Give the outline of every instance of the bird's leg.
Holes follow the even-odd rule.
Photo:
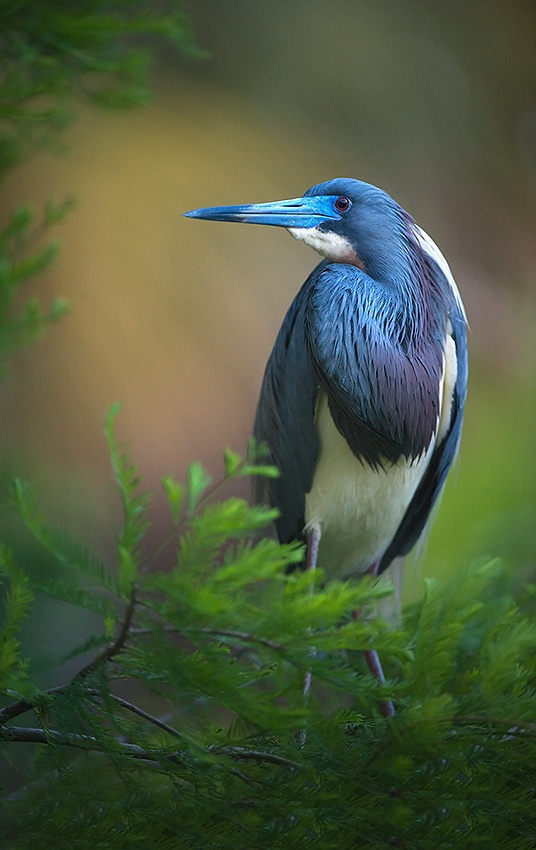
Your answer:
[[[312,528],[307,534],[306,538],[307,542],[306,551],[306,569],[311,572],[311,576],[310,593],[312,594],[314,590],[314,572],[317,566],[317,562],[320,539],[320,531],[316,528]],[[311,681],[311,671],[309,670],[305,673],[303,693],[306,700],[310,692]],[[313,649],[312,654],[315,654]]]
[[[368,667],[371,674],[383,684],[385,682],[385,678],[379,656],[375,649],[363,650],[364,656]],[[388,700],[381,704],[381,711],[384,717],[391,717],[395,715],[395,710],[392,701]],[[376,561],[367,572],[371,578],[376,578],[379,567],[379,561]],[[361,615],[361,611],[354,611],[352,615],[354,619],[360,619]]]
[[[311,571],[310,593],[314,593],[314,572],[317,566],[318,551],[320,539],[320,532],[316,527],[307,532],[306,539],[306,570]],[[303,694],[305,704],[306,703],[310,692],[312,675],[311,670],[307,670],[304,677]],[[300,746],[305,746],[307,737],[307,733],[304,729],[299,735]],[[315,655],[315,649],[311,648],[311,655]]]
[[[318,552],[320,540],[320,531],[316,528],[312,528],[307,534],[307,548],[306,569],[311,570],[315,570],[317,566]]]

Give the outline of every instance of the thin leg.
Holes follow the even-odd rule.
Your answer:
[[[385,682],[385,678],[379,656],[375,649],[370,649],[363,652],[367,665],[371,674],[383,684]],[[380,707],[381,713],[386,717],[392,717],[396,714],[392,701],[389,700],[382,703]],[[368,574],[372,578],[376,577],[379,566],[379,560],[368,570]],[[361,611],[354,611],[352,615],[354,619],[360,619]]]
[[[315,570],[317,566],[318,552],[320,540],[320,531],[314,527],[312,530],[307,533],[307,549],[306,568],[309,570]]]
[[[320,537],[320,531],[317,529],[313,529],[307,533],[306,570],[311,571],[316,570]],[[304,701],[307,704],[311,686],[312,675],[311,670],[307,670],[304,677],[303,693]],[[302,747],[306,745],[307,734],[304,729],[299,735],[299,742]],[[314,572],[311,572],[310,594],[314,592]],[[313,647],[310,654],[314,655],[315,651]]]
[[[320,531],[315,528],[307,533],[307,544],[306,569],[312,571],[316,570],[317,564],[318,552],[320,540]],[[311,685],[311,671],[309,670],[305,673],[303,692],[305,700],[308,697]],[[313,593],[314,587],[314,572],[311,577],[310,592]]]

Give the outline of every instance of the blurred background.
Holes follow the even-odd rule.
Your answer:
[[[283,231],[185,220],[180,213],[195,207],[296,197],[312,184],[345,175],[375,183],[393,195],[433,237],[448,259],[464,299],[470,323],[470,386],[462,450],[419,565],[419,575],[443,575],[479,558],[500,557],[526,579],[536,561],[536,345],[536,8],[531,0],[433,3],[353,0],[266,0],[262,3],[197,0],[189,5],[198,44],[210,54],[200,61],[161,54],[154,76],[155,102],[136,113],[81,110],[66,138],[69,148],[62,157],[44,153],[11,174],[4,191],[3,207],[75,194],[78,208],[57,231],[64,248],[52,270],[34,286],[43,301],[64,295],[71,301],[71,313],[44,338],[14,357],[9,379],[0,386],[0,435],[3,473],[34,479],[49,517],[109,556],[122,514],[111,481],[102,427],[105,410],[116,399],[123,405],[117,428],[141,469],[144,487],[155,489],[166,472],[183,476],[188,463],[197,458],[218,478],[224,445],[242,453],[251,427],[264,366],[283,316],[318,257]],[[156,496],[153,539],[168,525],[163,497]],[[414,580],[407,594],[420,594],[422,583]]]

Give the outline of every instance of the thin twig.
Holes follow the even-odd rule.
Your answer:
[[[259,644],[276,652],[281,653],[285,651],[285,647],[277,643],[266,638],[259,637],[250,633],[237,630],[224,629],[204,627],[182,629],[169,625],[165,625],[159,630],[169,633],[174,633],[182,635],[187,638],[194,633],[201,633],[209,635],[234,638],[243,642]],[[130,630],[131,635],[148,635],[152,634],[152,629],[145,627],[137,627]]]
[[[31,700],[25,699],[20,699],[0,710],[0,725],[29,711],[34,709],[37,703],[44,697],[61,693],[66,689],[67,685],[61,685],[47,690],[34,696]]]
[[[212,752],[217,754],[226,755],[237,760],[252,760],[261,763],[266,762],[296,769],[302,769],[303,765],[286,758],[268,752],[251,750],[239,747],[215,746],[207,748]]]
[[[150,628],[146,627],[133,627],[130,631],[130,635],[141,636],[149,635],[153,634],[154,630]],[[163,632],[180,634],[182,635],[183,633],[181,629],[168,625],[164,625],[158,629],[159,632]]]
[[[32,700],[21,699],[7,706],[0,711],[0,726],[15,718],[35,708],[39,701],[44,697],[49,696],[58,695],[66,691],[69,685],[62,685],[48,690],[35,696]],[[114,694],[109,694],[106,696],[127,710],[139,716],[148,722],[160,728],[177,739],[182,740],[181,734],[175,729],[160,719],[148,713],[141,708]],[[90,689],[85,692],[92,696],[103,698],[99,692],[93,689]]]
[[[92,736],[75,733],[62,733],[56,730],[43,730],[38,728],[18,727],[7,727],[0,727],[0,739],[9,742],[35,743],[42,744],[59,744],[65,746],[94,751],[104,752],[102,742]],[[160,760],[157,755],[149,752],[138,745],[117,741],[125,754],[141,760],[156,761]],[[162,760],[181,761],[180,753],[174,752],[172,753],[162,754]]]
[[[136,588],[133,588],[131,598],[125,611],[125,615],[119,631],[115,639],[109,644],[88,664],[79,671],[70,682],[73,683],[85,679],[92,673],[102,664],[111,660],[114,656],[118,654],[123,647],[128,637],[136,603]]]
[[[57,695],[65,692],[69,685],[64,685],[58,687],[52,688],[36,696],[32,701],[24,699],[19,700],[7,706],[0,711],[0,724],[4,724],[13,719],[35,708],[37,703],[45,696]],[[108,698],[112,700],[127,710],[139,716],[148,722],[160,728],[177,739],[182,740],[181,734],[175,729],[158,718],[150,714],[139,707],[118,696],[112,694],[108,694]],[[88,695],[102,697],[98,691],[91,689],[87,691]]]
[[[202,627],[197,629],[190,629],[188,633],[195,632],[199,632],[215,636],[220,636],[233,638],[250,643],[256,643],[266,647],[276,652],[280,653],[284,651],[283,646],[266,638],[262,638],[244,631]]]
[[[139,716],[148,722],[158,727],[179,740],[183,740],[182,736],[179,731],[175,729],[157,717],[150,714],[134,704],[133,704],[122,698],[112,694],[106,696],[127,710]],[[101,696],[98,691],[91,690],[89,693],[95,696]]]
[[[17,743],[57,744],[65,746],[105,753],[102,742],[92,736],[75,733],[62,733],[56,730],[43,730],[38,728],[22,727],[5,727],[0,727],[0,740]],[[249,750],[239,747],[208,747],[207,752],[216,755],[224,755],[236,761],[251,760],[260,763],[270,763],[280,766],[295,769],[301,769],[303,765],[275,754],[262,751]],[[178,751],[163,753],[153,753],[135,744],[121,742],[115,739],[120,746],[123,753],[137,759],[152,762],[161,762],[166,761],[181,763],[185,757]]]
[[[266,787],[266,783],[265,783],[258,779],[254,779],[236,768],[231,768],[230,771],[233,775],[237,777],[252,787],[259,785]]]

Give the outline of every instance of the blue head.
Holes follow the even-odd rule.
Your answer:
[[[301,198],[258,204],[205,208],[184,213],[186,217],[278,226],[286,228],[294,237],[303,241],[333,262],[350,263],[366,270],[368,274],[379,279],[385,278],[389,268],[400,267],[400,252],[404,238],[408,216],[388,194],[370,184],[350,178],[339,178],[311,187]]]

